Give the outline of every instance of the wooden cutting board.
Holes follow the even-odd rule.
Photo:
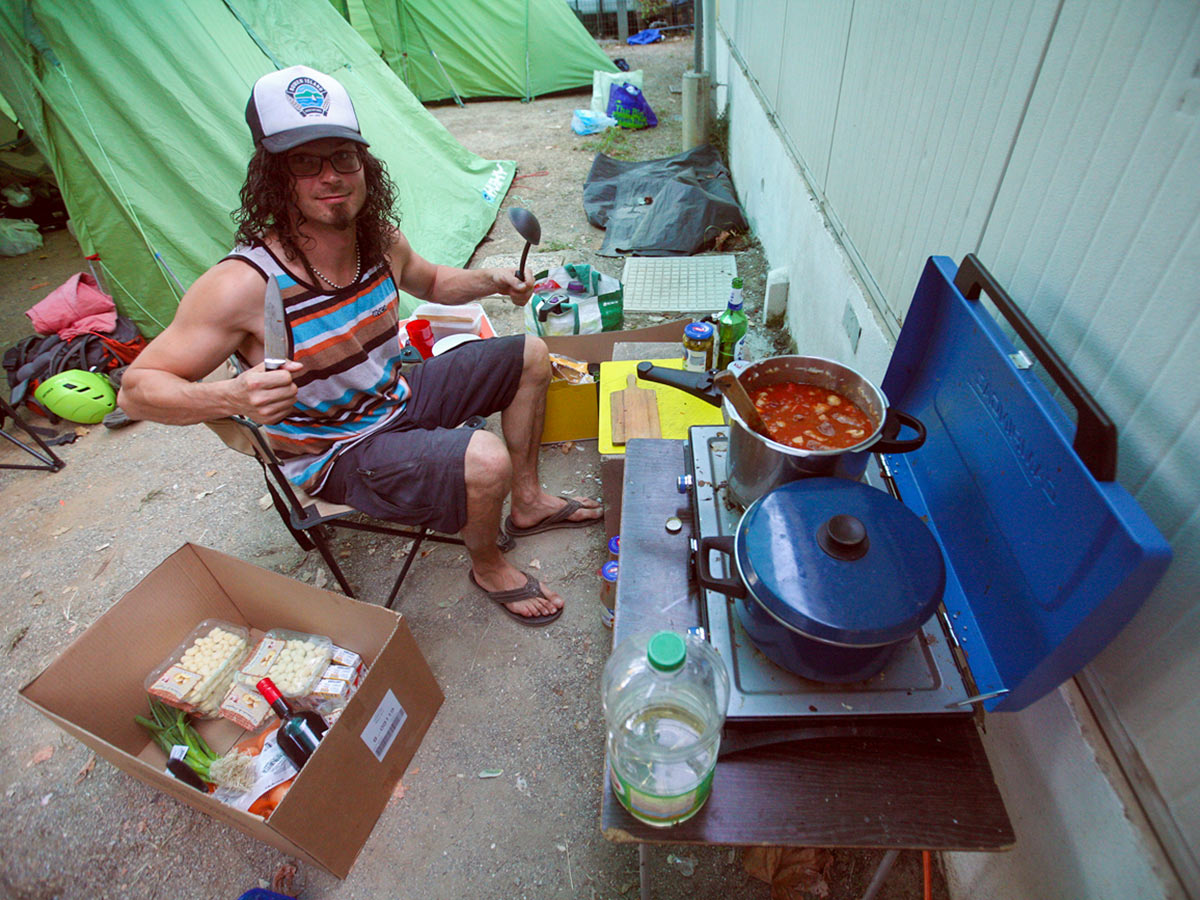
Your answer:
[[[660,438],[661,433],[657,402],[657,395],[655,390],[637,387],[637,374],[630,373],[627,377],[627,387],[611,393],[612,444],[621,445],[634,438]]]

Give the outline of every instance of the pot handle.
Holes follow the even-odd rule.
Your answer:
[[[926,439],[926,428],[920,420],[910,414],[889,408],[886,413],[881,439],[869,448],[871,452],[882,453],[903,453],[915,450],[922,446]],[[918,432],[914,438],[897,439],[902,424]]]
[[[720,406],[724,395],[714,386],[712,372],[693,372],[656,366],[649,362],[640,362],[637,366],[638,377],[646,381],[667,385],[686,392],[715,406]]]
[[[745,598],[747,594],[744,584],[736,577],[726,579],[715,577],[709,565],[709,552],[715,550],[733,559],[735,536],[727,535],[723,536],[701,538],[698,551],[698,580],[702,587],[736,598]]]

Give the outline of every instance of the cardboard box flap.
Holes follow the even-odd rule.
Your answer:
[[[444,696],[419,651],[406,622],[401,619],[366,679],[337,723],[325,737],[268,823],[283,836],[302,841],[320,856],[322,866],[340,877],[345,877],[405,771],[442,702]]]
[[[233,605],[190,543],[172,554],[110,608],[19,693],[43,710],[66,719],[126,753],[137,754],[146,745],[146,732],[133,722],[134,715],[146,715],[149,707],[143,680],[163,661],[201,620],[217,617],[237,624],[247,624],[239,609]],[[163,595],[172,598],[170,603],[160,602]]]
[[[598,363],[612,360],[614,344],[622,342],[651,342],[682,341],[683,329],[694,320],[690,318],[682,318],[646,328],[579,335],[553,336],[543,338],[550,352],[590,363]]]

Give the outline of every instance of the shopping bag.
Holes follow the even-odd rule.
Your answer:
[[[527,332],[541,336],[581,334],[620,330],[623,324],[623,286],[620,281],[597,271],[587,264],[570,264],[552,268],[535,274],[534,295],[525,307],[525,323]]]
[[[593,71],[593,80],[592,95],[590,106],[592,110],[602,114],[606,111],[612,85],[626,83],[631,84],[640,89],[643,85],[643,69],[630,71],[607,72],[598,70]]]
[[[657,117],[639,88],[629,83],[614,83],[611,87],[606,114],[617,120],[619,126],[630,129],[639,129],[656,127],[658,123]]]

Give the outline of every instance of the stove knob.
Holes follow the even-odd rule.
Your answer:
[[[682,475],[677,477],[677,492],[681,494],[685,494],[689,493],[694,484],[693,476],[689,474],[690,475]]]

